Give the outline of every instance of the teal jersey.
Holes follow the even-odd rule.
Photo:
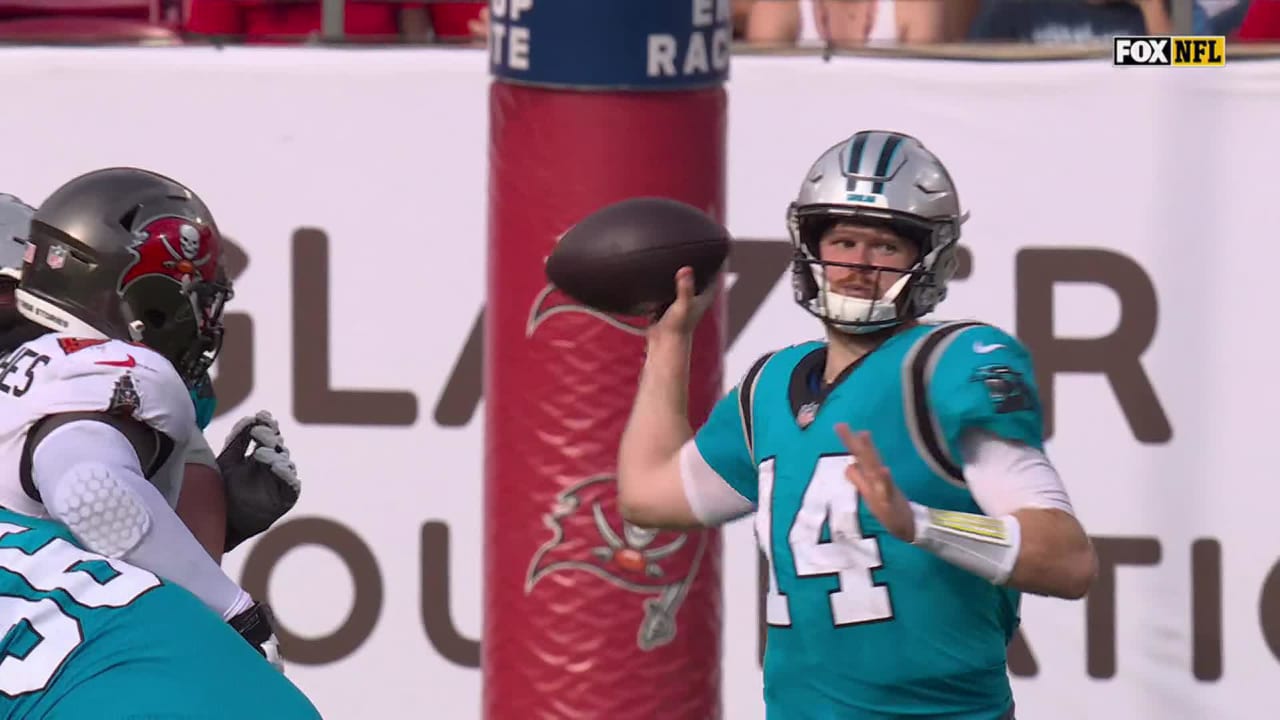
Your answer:
[[[206,373],[198,384],[189,391],[195,408],[197,426],[203,432],[209,425],[215,414],[217,406],[217,400],[212,381]]]
[[[766,605],[765,697],[770,720],[887,720],[891,718],[997,720],[1012,708],[1012,696],[1006,668],[1006,647],[1018,623],[1019,593],[994,584],[890,535],[864,507],[844,472],[851,458],[833,429],[838,421],[868,432],[899,487],[909,499],[933,508],[982,513],[964,484],[960,443],[965,430],[980,429],[1041,449],[1042,417],[1029,354],[1017,340],[993,327],[973,322],[915,326],[892,337],[826,389],[821,382],[827,345],[815,342],[789,347],[762,358],[714,410],[695,438],[700,454],[727,483],[756,506],[755,529],[771,573]]]
[[[249,718],[316,720],[321,716],[303,694],[230,627],[189,592],[133,565],[87,552],[61,524],[0,509],[0,693],[0,720],[121,720],[143,718],[159,720],[242,720]]]

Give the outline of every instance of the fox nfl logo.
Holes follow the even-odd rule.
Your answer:
[[[1113,42],[1113,66],[1216,67],[1225,65],[1225,36],[1117,36]]]

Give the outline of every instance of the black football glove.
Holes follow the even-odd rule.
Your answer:
[[[255,602],[250,608],[230,619],[228,623],[277,670],[284,671],[283,663],[274,629],[274,617],[269,607],[265,603]]]
[[[255,415],[243,418],[233,427],[225,447],[217,459],[218,468],[223,479],[226,493],[227,522],[224,552],[229,552],[246,540],[263,532],[293,508],[300,494],[300,481],[294,464],[280,434],[278,424],[268,412],[262,411]]]

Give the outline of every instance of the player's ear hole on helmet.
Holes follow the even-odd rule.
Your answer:
[[[148,327],[155,328],[164,328],[168,320],[167,314],[161,310],[153,309],[148,309],[142,313],[142,320]]]

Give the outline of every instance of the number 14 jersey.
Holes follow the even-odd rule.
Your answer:
[[[755,532],[769,564],[770,581],[765,610],[768,628],[764,675],[768,717],[790,720],[886,720],[890,718],[947,718],[951,720],[996,720],[1012,706],[1005,649],[1018,623],[1019,593],[984,580],[890,535],[865,508],[844,471],[851,459],[833,428],[838,421],[869,434],[898,486],[909,499],[934,508],[982,513],[964,485],[959,439],[968,428],[1042,448],[1041,413],[1029,355],[1018,341],[994,327],[973,322],[917,326],[895,335],[829,386],[821,384],[827,345],[815,342],[789,347],[762,358],[714,410],[695,438],[699,453],[717,474],[755,507]]]

